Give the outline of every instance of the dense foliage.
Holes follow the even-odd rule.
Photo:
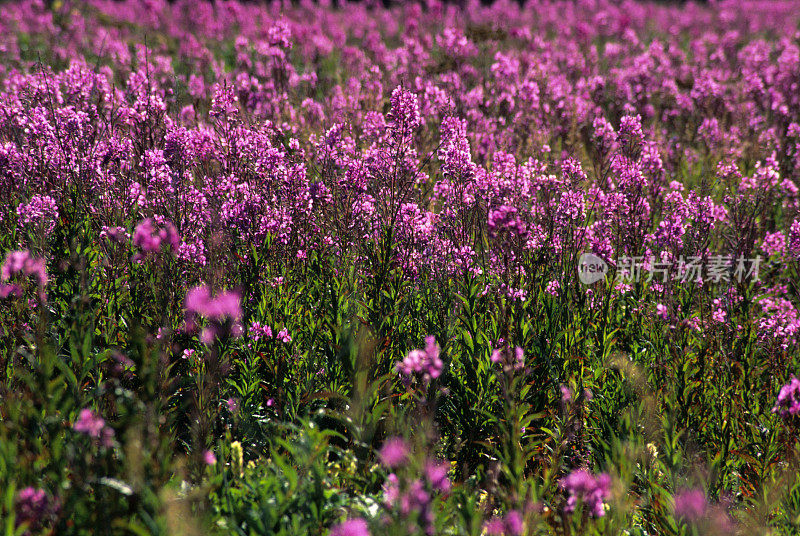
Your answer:
[[[800,381],[794,377],[800,365],[800,2],[744,1],[677,5],[600,0],[442,4],[435,0],[384,8],[381,3],[258,3],[143,0],[0,4],[0,526],[4,534],[291,535],[788,534],[800,532]]]

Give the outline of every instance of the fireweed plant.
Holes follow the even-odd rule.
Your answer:
[[[462,3],[309,2],[39,0],[0,4],[0,530],[6,535],[366,535],[794,534],[800,531],[800,288],[800,2],[785,0],[671,4],[604,0]],[[586,254],[601,271],[594,282],[585,282]]]

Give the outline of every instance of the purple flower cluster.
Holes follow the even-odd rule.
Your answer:
[[[674,514],[676,518],[691,522],[699,520],[706,515],[709,505],[705,495],[700,489],[690,489],[680,492],[674,496]]]
[[[57,222],[59,215],[58,207],[56,202],[50,195],[33,195],[27,204],[22,203],[18,206],[16,211],[19,218],[19,223],[22,227],[29,225],[42,229],[44,233],[49,233],[53,231]]]
[[[793,375],[788,383],[783,386],[780,390],[775,404],[771,411],[777,414],[784,418],[790,418],[800,414],[800,380]]]
[[[264,338],[268,339],[273,337],[273,331],[269,325],[262,325],[259,321],[255,321],[251,323],[248,331],[250,338],[254,341],[258,341]]]
[[[114,431],[111,427],[107,426],[104,419],[97,415],[92,409],[86,408],[81,410],[78,417],[73,425],[73,429],[77,432],[84,434],[96,440],[100,444],[109,448],[113,445]]]
[[[215,338],[226,333],[237,335],[242,329],[237,323],[242,318],[241,301],[239,293],[235,291],[223,291],[212,297],[211,291],[207,286],[203,285],[188,290],[185,301],[186,323],[186,331],[194,331],[197,327],[198,318],[202,317],[208,322],[207,326],[201,331],[200,338],[204,344],[211,344]]]
[[[448,463],[427,459],[422,470],[423,478],[402,479],[394,472],[388,475],[384,488],[385,505],[405,519],[415,517],[427,534],[434,534],[434,512],[432,508],[433,496],[438,493],[449,493],[451,485],[448,476]],[[410,461],[408,445],[400,438],[395,437],[388,440],[384,445],[379,454],[382,463],[385,467],[397,470],[407,467]]]
[[[10,296],[21,296],[23,288],[19,283],[8,283],[13,277],[18,276],[27,277],[34,276],[38,284],[39,289],[42,290],[47,285],[48,279],[43,259],[33,257],[28,250],[9,252],[0,270],[0,298],[6,298]]]
[[[438,378],[441,374],[443,369],[443,363],[439,357],[440,349],[433,336],[426,337],[426,346],[424,350],[418,349],[413,350],[401,361],[397,363],[396,370],[408,380],[415,375],[421,376],[425,385],[429,384],[431,380]]]
[[[573,512],[580,501],[587,506],[592,517],[601,517],[605,515],[604,500],[610,497],[611,477],[605,473],[594,475],[583,468],[572,472],[561,480],[560,487],[568,493],[568,498],[564,509],[566,513]]]
[[[394,437],[387,440],[384,444],[379,454],[379,456],[383,465],[389,468],[395,468],[405,465],[409,456],[408,447],[405,441],[402,438]]]
[[[492,363],[498,363],[503,365],[504,369],[516,371],[524,370],[525,366],[524,352],[521,347],[517,346],[514,350],[512,358],[511,352],[507,352],[500,349],[495,349],[492,353],[490,359]]]
[[[262,325],[259,321],[255,321],[250,324],[249,330],[250,338],[254,341],[258,341],[262,339],[274,339],[287,344],[292,342],[292,338],[287,328],[283,328],[274,335],[272,328],[268,325]]]
[[[45,490],[32,487],[26,487],[17,492],[15,503],[15,526],[18,527],[25,524],[28,531],[24,534],[28,534],[38,531],[47,526],[54,520],[60,509],[58,502],[50,497]]]
[[[426,309],[445,322],[461,314],[462,281],[474,287],[481,332],[515,332],[519,317],[526,345],[543,318],[568,319],[577,308],[612,319],[638,318],[672,342],[709,341],[709,374],[718,374],[719,355],[736,355],[724,346],[753,334],[752,355],[787,371],[800,349],[800,300],[788,279],[796,274],[800,253],[800,0],[692,2],[681,4],[642,1],[414,2],[281,2],[158,0],[93,0],[87,4],[25,0],[3,4],[0,39],[0,253],[7,254],[0,270],[0,298],[22,297],[35,285],[43,304],[47,263],[58,277],[59,311],[76,267],[109,307],[125,315],[128,302],[147,301],[141,278],[157,281],[173,296],[185,295],[185,328],[206,344],[241,332],[252,311],[262,314],[233,352],[297,354],[313,381],[337,373],[305,347],[308,314],[262,310],[298,288],[323,289],[298,279],[320,276],[343,286],[344,315],[360,316],[364,283],[396,283],[403,297],[445,298]],[[378,453],[389,474],[385,495],[392,512],[420,519],[426,532],[433,531],[435,494],[450,491],[447,466],[429,459],[415,468],[408,443],[394,437]],[[435,337],[393,364],[405,387],[425,388],[449,382]],[[567,510],[602,517],[611,479],[580,469],[561,480]],[[582,251],[600,258],[616,276],[633,275],[620,259],[640,259],[638,266],[663,271],[665,277],[586,287],[575,277],[575,262]],[[761,279],[739,286],[725,265],[714,277],[687,277],[689,257],[705,261],[716,255],[768,256]],[[84,408],[72,428],[109,447],[115,433],[97,413]],[[773,411],[790,423],[800,411],[800,381],[793,376],[780,390]],[[510,374],[526,373],[523,349],[498,340],[490,361]],[[675,496],[676,516],[696,520],[709,509],[704,495],[693,489]],[[513,510],[485,525],[487,534],[523,533],[522,514]],[[574,393],[565,385],[560,388],[562,412],[580,417],[592,393]],[[27,488],[18,518],[46,509],[44,491]],[[353,519],[334,528],[333,534],[369,534],[365,520]],[[186,349],[180,367],[192,369],[213,352]],[[281,389],[270,385],[269,414],[283,415]],[[0,313],[26,314],[20,300],[2,300]],[[32,44],[48,43],[44,61],[31,61]],[[156,340],[166,344],[175,325],[164,325]],[[198,458],[216,465],[214,453],[197,449]],[[128,329],[112,335],[127,344]],[[542,334],[545,347],[562,344]],[[173,302],[163,317],[175,321]]]
[[[410,138],[414,131],[420,127],[422,123],[417,95],[399,86],[394,89],[390,98],[391,107],[391,111],[387,119],[392,131],[393,136],[395,136],[401,141],[405,143],[410,143]]]
[[[496,517],[485,523],[485,531],[488,536],[521,536],[524,531],[524,522],[522,514],[516,510],[511,510],[502,517]]]
[[[174,225],[169,222],[166,222],[158,228],[152,219],[148,218],[139,223],[135,229],[132,238],[134,246],[140,249],[142,252],[134,256],[134,260],[142,260],[147,254],[159,252],[163,245],[168,251],[177,252],[180,245],[180,239]]]
[[[370,536],[369,528],[365,520],[361,519],[350,519],[333,527],[330,532],[330,536]]]
[[[432,493],[439,491],[423,479],[414,479],[403,488],[397,475],[393,473],[387,477],[387,481],[384,487],[385,500],[387,507],[398,514],[403,518],[415,518],[427,535],[433,535],[435,531],[434,526],[435,516],[432,506],[433,497]]]
[[[235,266],[253,247],[270,249],[270,261],[294,268],[316,254],[354,263],[358,275],[368,277],[374,266],[366,253],[383,243],[393,252],[387,262],[410,281],[450,281],[454,275],[485,276],[489,291],[520,301],[530,297],[529,281],[541,278],[546,293],[560,300],[568,296],[561,259],[584,250],[610,261],[626,254],[676,266],[681,256],[704,255],[709,242],[738,237],[734,248],[749,253],[758,248],[780,260],[800,255],[800,101],[796,95],[798,1],[746,2],[742,10],[725,3],[684,9],[653,3],[583,3],[565,11],[556,1],[529,10],[510,2],[421,5],[411,1],[388,9],[353,2],[333,11],[323,5],[288,5],[280,13],[256,4],[232,1],[222,10],[202,2],[194,9],[163,0],[100,2],[91,10],[71,13],[69,32],[61,31],[51,12],[28,0],[7,7],[0,29],[7,36],[21,32],[34,39],[58,32],[61,70],[40,70],[28,64],[14,39],[0,46],[15,68],[0,70],[0,102],[6,111],[0,130],[0,222],[52,230],[63,214],[66,225],[87,220],[120,245],[134,221],[131,254],[138,260],[167,247],[175,256],[183,274],[200,281],[213,258]],[[762,345],[797,346],[797,301],[786,292],[759,287]],[[725,191],[713,196],[673,179],[702,160],[711,162]],[[746,230],[732,220],[738,208],[757,201],[784,213],[785,226],[755,220]],[[175,55],[141,46],[138,26],[181,45]],[[494,26],[509,39],[482,43],[470,28]],[[335,53],[343,74],[329,83],[317,74]],[[660,304],[669,301],[675,285],[652,282]],[[85,58],[108,57],[110,65],[96,71]],[[219,58],[219,41],[231,43],[230,63]],[[717,324],[730,323],[727,309],[715,309]],[[663,21],[663,31],[653,32],[651,20]],[[65,192],[81,192],[74,207]]]
[[[28,251],[11,251],[6,257],[5,261],[0,269],[0,280],[7,281],[14,276],[18,274],[25,276],[35,276],[40,286],[46,286],[48,279],[43,259],[33,257]]]
[[[448,476],[449,466],[447,463],[428,460],[425,465],[424,474],[431,488],[435,491],[445,493],[449,492],[451,485]]]
[[[238,320],[242,314],[240,302],[240,295],[236,292],[222,292],[212,297],[211,291],[206,285],[193,288],[187,292],[185,303],[187,315],[198,315],[212,321]]]

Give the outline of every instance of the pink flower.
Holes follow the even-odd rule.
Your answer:
[[[90,409],[87,408],[80,411],[78,418],[74,424],[73,429],[78,432],[83,433],[94,438],[99,438],[105,425],[105,420],[98,416]]]
[[[43,288],[47,285],[48,279],[43,258],[34,258],[27,249],[19,251],[13,251],[8,253],[5,261],[0,269],[0,281],[6,282],[15,275],[19,274],[27,277],[32,275],[36,276],[39,286]]]
[[[426,347],[424,351],[419,349],[409,352],[404,360],[397,363],[396,368],[397,371],[408,378],[415,374],[420,374],[427,385],[431,380],[439,377],[443,369],[443,364],[439,356],[440,349],[433,336],[426,337]]]
[[[200,315],[212,321],[221,321],[226,319],[235,320],[240,319],[242,314],[240,303],[240,297],[238,292],[222,292],[212,298],[209,288],[203,285],[194,288],[187,292],[185,303],[185,307],[188,314]]]
[[[14,296],[18,297],[22,295],[22,289],[19,285],[15,284],[0,284],[0,299],[4,299],[10,296],[14,297]]]
[[[222,292],[212,297],[210,290],[204,285],[190,289],[185,298],[186,320],[186,331],[195,331],[197,324],[197,317],[203,317],[210,323],[201,331],[200,340],[205,344],[211,344],[218,335],[229,334],[235,336],[241,335],[241,325],[237,322],[241,319],[242,313],[240,302],[240,296],[238,292]]]
[[[516,510],[510,510],[503,518],[496,517],[487,522],[484,527],[488,536],[521,536],[524,529],[523,518],[521,513]]]
[[[388,475],[383,487],[384,495],[384,501],[387,506],[391,506],[399,500],[400,496],[400,489],[399,480],[395,472]]]
[[[158,252],[162,246],[166,246],[169,251],[174,252],[178,250],[180,243],[180,238],[174,225],[170,222],[166,222],[158,229],[153,220],[149,218],[139,223],[135,229],[133,236],[133,244],[142,250],[142,254],[138,254],[133,258],[140,261],[146,254]]]
[[[608,474],[603,473],[596,476],[592,474],[584,469],[580,469],[572,472],[561,480],[560,486],[569,493],[569,497],[565,506],[565,513],[573,512],[579,500],[582,500],[590,510],[590,514],[594,517],[603,517],[605,513],[603,500],[610,496],[610,488],[611,480]]]
[[[492,363],[502,363],[507,370],[513,369],[514,370],[520,370],[524,369],[524,352],[521,347],[517,346],[514,350],[513,358],[505,355],[507,353],[500,349],[496,349],[493,351],[490,359]]]
[[[450,489],[450,482],[447,476],[449,467],[446,463],[440,463],[429,461],[425,466],[425,474],[432,489],[447,493]]]
[[[502,518],[496,517],[485,523],[484,527],[485,533],[489,536],[505,536],[505,526]]]
[[[793,375],[788,383],[781,388],[776,401],[775,405],[772,410],[773,413],[777,413],[782,417],[786,419],[800,414],[800,380]]]
[[[422,125],[422,120],[419,108],[419,103],[416,95],[400,86],[394,89],[390,98],[391,110],[389,114],[389,124],[393,137],[397,143],[409,144],[413,131]]]
[[[331,529],[330,536],[370,536],[367,523],[362,519],[356,519],[348,520],[336,526]]]
[[[523,519],[522,515],[519,511],[515,510],[511,510],[506,514],[505,519],[505,524],[507,529],[507,533],[514,536],[520,536],[523,532]]]
[[[389,468],[394,468],[405,464],[408,458],[408,448],[404,440],[398,437],[394,437],[387,440],[384,444],[379,454],[382,463]]]
[[[56,202],[51,196],[33,195],[28,204],[22,203],[18,206],[16,211],[19,218],[20,225],[24,225],[31,224],[35,226],[42,224],[41,229],[48,233],[53,232],[59,217],[59,212]]]
[[[32,531],[37,531],[44,527],[52,522],[59,509],[58,501],[52,500],[45,490],[31,487],[27,487],[18,491],[15,502],[15,512],[16,516],[15,523],[17,527],[24,523],[28,523],[28,529]]]
[[[213,452],[209,450],[205,450],[203,454],[203,460],[205,464],[211,466],[217,463],[217,459]]]
[[[277,337],[280,340],[285,343],[289,343],[293,341],[287,329],[285,328],[278,332]]]
[[[776,232],[774,233],[768,233],[765,237],[761,249],[768,255],[776,255],[781,256],[785,253],[786,247],[786,235],[782,232]]]
[[[273,337],[273,333],[271,327],[267,325],[262,325],[259,321],[255,321],[251,323],[249,330],[250,336],[253,341],[259,341],[262,337],[271,338]]]
[[[104,420],[89,408],[84,408],[79,414],[78,418],[73,425],[73,429],[78,432],[85,434],[92,438],[96,439],[103,446],[109,448],[113,446],[114,430],[106,425]]]
[[[552,280],[546,285],[545,292],[551,295],[558,297],[560,293],[561,286],[559,281],[555,280]]]
[[[703,517],[707,511],[708,505],[705,495],[701,490],[695,489],[690,490],[686,490],[674,496],[674,511],[675,517],[691,522]]]

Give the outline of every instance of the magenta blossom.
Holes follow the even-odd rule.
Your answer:
[[[259,321],[255,321],[251,323],[249,330],[250,336],[253,341],[257,341],[262,338],[273,338],[273,333],[271,327],[268,325],[262,325]]]
[[[59,213],[56,201],[50,195],[33,195],[29,203],[22,203],[18,206],[16,211],[19,218],[20,225],[31,225],[36,226],[41,224],[41,229],[47,233],[53,232],[59,217]]]
[[[390,507],[398,501],[401,493],[400,488],[399,479],[395,473],[392,473],[388,475],[383,487],[384,495],[384,502],[387,507]]]
[[[112,447],[114,433],[113,429],[107,426],[103,418],[98,415],[91,409],[86,408],[80,411],[78,418],[73,425],[73,429],[78,432],[85,434],[90,437],[99,441],[104,447]]]
[[[78,418],[72,428],[77,431],[89,435],[90,437],[99,438],[106,422],[89,408],[81,410]]]
[[[708,503],[705,494],[699,489],[683,490],[674,496],[674,511],[675,517],[690,522],[695,521],[701,518],[706,514],[708,507]]]
[[[407,354],[406,359],[396,364],[396,370],[402,375],[408,378],[416,374],[421,375],[426,385],[430,383],[431,380],[439,377],[443,369],[443,364],[439,356],[440,349],[433,336],[426,337],[426,346],[425,350],[413,350]]]
[[[395,468],[403,465],[407,462],[409,454],[407,445],[403,439],[398,437],[394,437],[387,440],[384,444],[379,454],[381,461],[386,467]]]
[[[241,327],[238,322],[242,315],[239,292],[234,291],[222,292],[212,297],[210,290],[206,285],[193,288],[187,292],[185,303],[186,315],[186,331],[195,331],[197,318],[202,317],[208,321],[208,325],[201,331],[200,340],[205,344],[211,344],[217,336],[228,333],[234,336],[241,334]]]
[[[348,520],[336,526],[331,529],[330,536],[370,536],[367,524],[365,520],[359,518]]]
[[[522,536],[524,528],[524,523],[522,515],[518,510],[511,510],[503,517],[496,517],[487,522],[484,526],[487,536]]]
[[[35,276],[40,287],[46,287],[48,280],[43,259],[33,257],[28,250],[22,250],[20,251],[13,251],[8,253],[5,261],[0,269],[0,281],[5,282],[16,275],[29,276]]]
[[[517,370],[515,371],[523,370],[525,366],[524,359],[524,352],[520,346],[515,347],[513,357],[506,352],[500,349],[496,349],[493,351],[490,359],[492,363],[499,363],[504,365],[505,370]]]
[[[240,319],[242,314],[240,303],[240,297],[238,292],[222,292],[213,297],[209,288],[203,285],[192,289],[187,292],[185,303],[187,315],[197,315],[202,316],[211,321],[236,320]]]
[[[435,494],[449,492],[451,484],[447,476],[449,464],[432,460],[427,460],[424,467],[423,476],[404,483],[395,473],[389,474],[384,485],[384,502],[387,508],[395,511],[402,517],[415,519],[429,536],[434,534],[434,525],[435,515],[432,505]]]
[[[450,482],[448,478],[448,473],[449,467],[447,463],[443,463],[428,461],[425,466],[425,475],[433,490],[440,491],[446,494],[450,489]]]
[[[609,475],[605,473],[594,475],[584,469],[574,471],[561,480],[560,486],[569,494],[565,508],[565,512],[570,513],[575,509],[579,500],[583,501],[590,509],[590,514],[594,517],[602,517],[605,513],[603,500],[610,497],[610,488],[611,480]]]
[[[158,229],[153,220],[149,218],[139,223],[136,228],[133,235],[133,245],[141,249],[142,253],[136,255],[133,260],[141,260],[147,253],[157,253],[164,245],[170,252],[177,252],[180,244],[180,238],[174,225],[170,222],[166,222]]]
[[[276,337],[284,343],[288,343],[292,341],[292,340],[291,336],[286,328],[280,330],[277,335]]]
[[[772,410],[773,413],[777,413],[784,418],[789,418],[797,415],[800,411],[800,380],[793,375],[789,382],[782,387],[778,395],[776,403]]]
[[[18,491],[15,502],[15,515],[16,513],[15,525],[18,527],[24,523],[26,523],[29,530],[36,531],[51,523],[59,509],[58,503],[50,498],[45,490],[31,487],[27,487]]]

